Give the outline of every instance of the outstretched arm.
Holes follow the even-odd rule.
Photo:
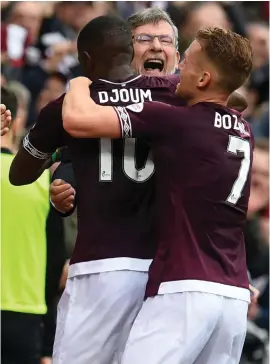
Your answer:
[[[172,127],[179,124],[179,118],[182,118],[186,108],[175,107],[157,102],[140,103],[123,107],[99,106],[90,97],[89,87],[92,81],[84,77],[78,77],[70,82],[70,88],[67,93],[63,102],[62,115],[64,129],[75,138],[131,138],[144,137],[148,138],[164,136],[174,130]],[[171,127],[164,128],[164,122]],[[170,116],[168,121],[168,114]]]
[[[102,137],[115,138],[121,138],[121,130],[117,115],[113,107],[107,106],[98,106],[91,98],[89,88],[91,81],[85,77],[79,77],[70,81],[70,86],[65,96],[62,111],[62,117],[64,129],[72,136],[78,138],[98,138]]]

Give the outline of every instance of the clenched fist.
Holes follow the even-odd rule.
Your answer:
[[[73,187],[71,185],[60,179],[55,179],[52,183],[50,187],[50,197],[52,202],[57,210],[64,213],[70,212],[73,209],[74,205],[75,195],[75,191]]]

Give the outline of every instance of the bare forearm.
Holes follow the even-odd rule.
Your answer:
[[[86,82],[77,83],[71,80],[69,89],[67,92],[63,102],[62,115],[63,121],[63,125],[66,131],[70,134],[75,137],[84,137],[84,134],[88,132],[91,133],[91,122],[97,105],[95,103],[90,97],[89,84]]]
[[[106,106],[99,106],[91,99],[89,89],[90,81],[83,77],[76,78],[70,82],[70,87],[64,99],[62,111],[62,116],[64,129],[72,136],[78,138],[92,138],[107,137],[116,138],[120,137],[120,128],[117,116],[113,108]]]
[[[25,185],[30,184],[36,181],[42,174],[51,164],[51,157],[47,160],[38,159],[33,157],[26,151],[21,147],[12,162],[9,173],[9,179],[11,184],[17,186]]]

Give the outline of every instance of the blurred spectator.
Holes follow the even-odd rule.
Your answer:
[[[2,74],[1,75],[1,86],[4,86],[5,87],[7,83],[5,76]]]
[[[267,24],[262,22],[253,22],[248,25],[248,35],[252,46],[253,52],[253,69],[257,69],[263,66],[268,63],[269,57],[269,29]]]
[[[253,279],[253,283],[260,289],[261,293],[257,303],[253,302],[249,307],[248,318],[257,326],[253,326],[253,334],[248,332],[246,344],[244,348],[244,354],[252,360],[247,363],[255,363],[255,352],[261,353],[263,359],[265,352],[259,333],[256,327],[269,331],[269,229],[269,215],[265,213],[269,210],[269,139],[258,139],[255,146],[253,165],[252,172],[251,189],[248,212],[248,219],[245,230],[245,234],[247,257],[247,262],[249,270]],[[263,363],[261,360],[257,363]]]
[[[52,100],[57,98],[63,94],[66,90],[67,84],[67,79],[64,75],[59,72],[52,72],[45,82],[44,86],[44,90],[46,90],[51,94]]]
[[[179,30],[180,34],[180,51],[183,52],[189,45],[198,30],[204,27],[213,26],[219,26],[230,29],[234,28],[234,23],[237,16],[235,13],[241,13],[237,7],[234,3],[222,2],[208,2],[197,1],[193,2],[184,2],[182,9],[179,10],[183,13],[183,17],[179,16],[180,23],[178,23]],[[237,23],[239,29],[233,29],[241,34],[245,33],[242,22],[243,12]],[[169,13],[173,15],[174,8],[172,8]]]
[[[1,88],[1,99],[12,112],[13,124],[8,134],[1,138],[1,188],[2,192],[1,209],[1,235],[2,247],[1,254],[2,258],[1,287],[2,363],[38,364],[41,356],[42,338],[41,326],[42,322],[42,315],[46,313],[45,290],[46,255],[46,236],[45,231],[47,215],[49,210],[49,172],[44,173],[38,181],[31,185],[18,188],[13,186],[9,182],[9,168],[13,158],[14,149],[13,138],[17,121],[16,115],[18,102],[15,95],[6,89]]]
[[[24,64],[24,60],[28,47],[35,44],[37,42],[42,21],[42,5],[38,2],[25,1],[27,2],[15,2],[13,6],[11,7],[7,23],[1,26],[1,35],[2,41],[1,50],[5,57],[4,66],[4,72],[8,75],[10,79],[19,78],[21,77],[21,68]]]
[[[18,112],[20,103],[17,99],[15,93],[1,86],[1,100],[11,111],[13,118],[9,133],[1,138],[1,188],[2,192],[1,205],[1,295],[1,314],[2,352],[1,358],[3,364],[40,364],[41,357],[51,358],[55,331],[55,322],[57,300],[59,293],[59,283],[65,261],[64,228],[62,218],[50,207],[49,198],[49,186],[50,178],[49,171],[45,171],[41,177],[31,185],[19,187],[12,186],[9,182],[9,169],[17,149],[14,140],[24,126]],[[19,84],[13,83],[13,89],[27,102],[28,92]]]
[[[265,138],[269,139],[269,106],[266,111],[258,118],[257,123],[256,123],[253,125],[252,125],[255,138]]]
[[[22,139],[25,135],[25,131],[26,123],[28,115],[28,111],[31,99],[31,96],[29,91],[25,86],[20,83],[16,81],[12,81],[8,83],[8,87],[10,91],[13,91],[17,98],[18,102],[18,109],[17,113],[18,117],[18,121],[14,136],[15,140],[14,141],[14,145],[18,148]]]
[[[224,28],[231,28],[231,25],[223,8],[218,2],[195,2],[191,5],[190,3],[190,9],[187,16],[187,20],[185,26],[183,30],[185,34],[189,39],[193,39],[198,30],[210,26],[220,26]]]
[[[248,211],[248,221],[246,229],[247,261],[249,270],[253,278],[268,274],[269,268],[269,264],[268,260],[269,254],[268,250],[269,236],[263,231],[261,223],[262,221],[261,215],[269,207],[269,150],[268,139],[264,140],[262,139],[256,143],[255,147],[252,172],[251,189]]]
[[[40,111],[47,103],[58,98],[66,91],[67,83],[67,78],[62,74],[58,72],[53,72],[46,80],[43,88],[39,94],[37,98],[36,107],[36,113]]]
[[[26,29],[30,44],[34,44],[37,42],[40,28],[42,22],[43,12],[42,5],[38,2],[27,1],[25,2],[16,2],[12,8],[9,18],[9,24],[17,25],[21,27]]]
[[[258,139],[255,146],[254,157],[252,172],[252,183],[250,199],[249,206],[249,210],[253,209],[254,212],[256,206],[257,210],[260,214],[261,225],[260,226],[264,240],[269,245],[269,212],[269,192],[269,139]]]

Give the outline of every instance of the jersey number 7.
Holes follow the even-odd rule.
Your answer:
[[[240,167],[238,175],[234,183],[230,193],[226,200],[226,201],[232,204],[236,204],[240,197],[243,189],[246,182],[250,167],[250,145],[249,141],[230,135],[229,137],[229,141],[227,149],[228,152],[236,155],[240,152],[242,152],[243,156]]]

